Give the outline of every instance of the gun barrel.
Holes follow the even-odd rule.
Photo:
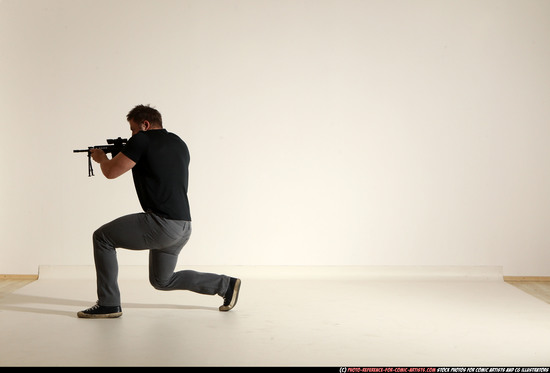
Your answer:
[[[101,145],[91,146],[86,149],[81,149],[73,150],[74,153],[79,153],[86,152],[88,157],[88,170],[89,176],[93,176],[92,160],[91,153],[91,149],[99,149],[103,150],[106,154],[111,153],[113,158],[122,150],[124,146],[127,142],[127,139],[123,139],[119,137],[116,139],[107,139],[107,143],[110,145]]]
[[[95,149],[100,149],[106,151],[104,152],[112,151],[115,147],[112,145],[97,145],[92,147]]]

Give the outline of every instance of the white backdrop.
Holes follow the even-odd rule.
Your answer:
[[[140,211],[130,174],[113,181],[105,180],[96,166],[96,177],[87,178],[87,157],[71,150],[104,143],[107,138],[131,135],[124,115],[136,104],[153,104],[163,115],[166,129],[179,134],[188,144],[191,152],[190,198],[195,232],[180,259],[180,265],[499,265],[507,275],[550,275],[550,146],[550,1],[543,0],[101,0],[0,0],[0,109],[3,125],[0,153],[1,200],[0,273],[36,273],[39,265],[93,265],[91,235],[98,226],[123,214]],[[147,254],[119,251],[120,265],[146,264]]]

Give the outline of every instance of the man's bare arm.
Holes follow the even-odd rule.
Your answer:
[[[90,149],[92,158],[100,165],[102,172],[107,179],[114,179],[120,176],[128,171],[134,167],[136,163],[122,153],[118,153],[114,158],[110,159],[109,160],[104,151],[100,149]]]

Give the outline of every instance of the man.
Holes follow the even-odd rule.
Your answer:
[[[149,250],[149,281],[157,290],[189,290],[197,293],[222,296],[224,301],[218,310],[227,312],[234,307],[237,301],[241,280],[236,278],[210,273],[204,273],[188,270],[174,272],[177,262],[178,254],[189,239],[191,232],[191,218],[187,194],[188,186],[188,167],[190,158],[187,146],[177,135],[168,132],[163,128],[161,114],[155,109],[148,106],[138,105],[127,114],[132,136],[121,151],[110,160],[102,149],[91,149],[91,156],[95,162],[99,163],[103,174],[109,179],[117,178],[131,169],[137,195],[144,212],[121,217],[97,229],[93,235],[94,260],[96,269],[98,301],[96,305],[77,314],[81,318],[114,318],[122,315],[120,296],[117,279],[118,273],[118,264],[116,256],[116,248],[123,248],[133,250]]]

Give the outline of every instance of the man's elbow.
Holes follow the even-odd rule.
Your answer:
[[[104,176],[108,179],[114,179],[121,175],[119,174],[121,173],[117,173],[115,168],[111,167],[110,168],[110,164],[101,164],[101,169]]]
[[[119,176],[121,175],[118,175],[110,171],[108,172],[103,172],[104,176],[108,179],[114,179],[118,177]]]
[[[127,157],[123,153],[119,153],[116,157],[111,160],[106,161],[101,164],[101,169],[104,175],[108,179],[114,179],[122,175],[134,167],[136,163]]]

